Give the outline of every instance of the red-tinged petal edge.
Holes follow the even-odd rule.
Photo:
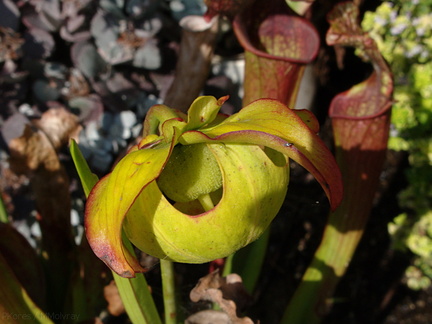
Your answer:
[[[110,238],[103,228],[107,226],[107,221],[95,223],[97,219],[95,214],[92,214],[87,211],[94,209],[94,204],[98,201],[99,193],[105,190],[110,175],[107,175],[98,182],[91,192],[86,207],[85,228],[88,241],[92,249],[98,258],[99,258],[111,269],[122,277],[134,277],[136,272],[144,272],[145,270],[129,252],[123,244],[120,230],[120,235],[112,235]]]
[[[174,145],[174,140],[170,143],[162,143],[158,145],[132,151],[121,160],[110,174],[101,179],[91,191],[86,205],[85,220],[86,234],[90,245],[95,254],[115,272],[123,277],[134,277],[136,272],[144,272],[145,270],[126,248],[122,240],[122,225],[124,218],[137,197],[146,186],[157,178],[168,160]]]
[[[269,147],[284,154],[301,165],[313,175],[320,184],[325,192],[330,202],[331,209],[335,210],[342,200],[343,190],[341,176],[339,169],[333,156],[320,139],[316,136],[313,148],[313,153],[309,152],[304,152],[304,148],[298,147],[294,144],[286,141],[277,136],[260,131],[248,130],[230,132],[211,138],[201,132],[195,131],[191,131],[184,133],[180,139],[180,143],[188,144],[203,143],[222,143],[250,144]]]
[[[246,106],[236,114],[232,115],[224,120],[216,126],[199,130],[210,138],[217,138],[221,135],[241,131],[255,131],[259,134],[268,134],[284,141],[284,144],[289,144],[294,146],[299,153],[293,155],[294,150],[285,150],[292,153],[292,159],[301,164],[313,174],[321,184],[331,200],[331,207],[336,207],[340,199],[338,197],[342,195],[342,183],[339,169],[332,154],[315,132],[318,124],[313,115],[309,113],[300,118],[297,111],[290,109],[279,101],[272,99],[259,99]],[[260,136],[255,136],[253,140],[242,138],[242,142],[236,143],[247,143],[266,146],[266,142],[260,141]],[[326,188],[327,184],[333,189]],[[306,123],[302,120],[306,118]],[[335,194],[330,194],[331,190]]]

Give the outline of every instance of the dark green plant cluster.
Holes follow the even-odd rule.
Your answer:
[[[414,262],[415,266],[408,268],[406,273],[408,286],[414,289],[426,288],[431,285],[432,273],[432,189],[430,185],[432,181],[432,139],[430,135],[432,124],[432,16],[430,10],[432,1],[427,1],[387,1],[382,3],[374,13],[367,12],[363,21],[363,27],[376,39],[381,51],[391,67],[395,77],[395,102],[393,108],[391,137],[389,143],[390,148],[396,150],[402,150],[407,152],[410,165],[406,175],[409,185],[399,196],[400,205],[407,211],[395,219],[389,226],[390,231],[394,238],[396,247],[408,249],[417,256]]]

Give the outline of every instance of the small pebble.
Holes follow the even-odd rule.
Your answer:
[[[74,210],[76,209],[71,209],[71,213],[70,216],[71,220],[71,224],[72,226],[76,226],[80,225],[81,221],[80,222],[80,217],[78,211]]]
[[[31,226],[30,228],[30,232],[33,237],[37,238],[41,238],[42,235],[40,227],[39,222],[35,221]]]

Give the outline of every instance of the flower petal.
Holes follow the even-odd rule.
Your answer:
[[[227,256],[259,237],[268,226],[279,210],[285,198],[289,176],[289,170],[286,165],[286,158],[280,154],[271,157],[259,147],[255,145],[233,145],[215,144],[208,146],[220,166],[223,178],[223,189],[222,198],[212,210],[193,216],[184,213],[175,208],[164,196],[154,181],[143,190],[128,213],[124,223],[125,233],[134,245],[150,255],[178,262],[201,263]]]
[[[117,164],[112,173],[106,176],[99,181],[90,193],[86,207],[85,224],[88,241],[96,255],[106,263],[110,268],[123,277],[133,277],[135,272],[143,272],[144,270],[122,244],[122,225],[124,217],[142,190],[159,175],[170,155],[175,142],[167,143],[160,142],[161,144],[141,149],[134,148]]]
[[[229,117],[215,127],[200,130],[207,138],[196,132],[186,132],[180,138],[180,142],[189,144],[203,142],[243,143],[267,146],[287,155],[312,173],[323,188],[329,198],[332,209],[336,209],[342,198],[342,183],[339,169],[333,156],[324,143],[301,119],[295,112],[276,100],[270,99],[260,99],[245,107],[238,113]]]
[[[305,124],[315,133],[319,133],[320,126],[318,121],[311,111],[306,109],[293,109],[292,111],[299,117],[300,117]]]

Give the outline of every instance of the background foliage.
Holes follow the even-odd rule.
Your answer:
[[[407,151],[410,166],[406,174],[409,184],[407,188],[399,195],[400,206],[404,208],[405,212],[396,218],[393,223],[389,223],[389,229],[394,239],[395,246],[399,248],[408,248],[416,257],[413,266],[409,267],[406,273],[408,286],[414,289],[426,288],[431,284],[432,274],[432,185],[432,139],[431,135],[432,121],[432,16],[430,10],[432,1],[385,1],[373,12],[367,12],[363,21],[363,26],[376,40],[382,53],[391,66],[395,79],[395,90],[392,123],[393,127],[389,144],[390,149]]]

